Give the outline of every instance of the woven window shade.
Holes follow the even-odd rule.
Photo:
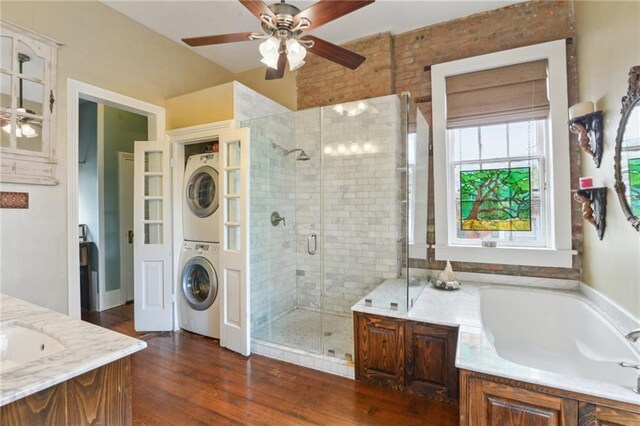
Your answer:
[[[452,76],[446,78],[447,110],[447,128],[475,126],[547,118],[549,114],[550,105],[547,94],[547,60],[531,62]]]

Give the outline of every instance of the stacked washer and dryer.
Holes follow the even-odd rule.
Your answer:
[[[178,307],[179,328],[216,339],[220,337],[220,300],[218,288],[219,252],[219,233],[221,214],[219,195],[219,153],[211,153],[192,155],[188,158],[185,170],[182,206],[184,239],[179,262]]]

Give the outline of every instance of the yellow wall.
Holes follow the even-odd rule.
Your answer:
[[[165,105],[167,117],[167,129],[174,129],[220,121],[234,119],[233,83],[225,83],[225,84],[174,97],[166,100]]]
[[[57,175],[62,183],[53,187],[45,186],[1,184],[1,190],[28,192],[30,196],[30,208],[26,210],[1,210],[0,215],[0,291],[61,312],[67,312],[67,223],[66,200],[67,134],[66,93],[67,79],[71,78],[162,106],[165,99],[233,80],[233,74],[170,40],[137,23],[99,2],[93,1],[78,1],[14,2],[2,0],[0,4],[0,14],[3,19],[64,43],[58,54],[57,123]],[[37,262],[36,267],[29,267],[31,261]]]
[[[582,158],[582,176],[593,176],[596,185],[609,187],[605,235],[602,241],[598,240],[595,230],[589,223],[584,223],[583,281],[603,293],[637,317],[640,317],[640,233],[636,232],[625,219],[613,188],[614,182],[614,170],[613,159],[616,133],[620,117],[621,97],[626,94],[629,67],[640,64],[640,2],[596,1],[580,1],[575,3],[577,31],[577,48],[579,95],[581,101],[594,100],[597,109],[604,111],[604,153],[600,169],[596,168],[591,158],[583,153]]]
[[[246,86],[258,92],[291,110],[297,110],[296,71],[292,72],[286,71],[282,79],[265,81],[265,76],[266,68],[263,66],[242,73],[236,74],[235,79]]]

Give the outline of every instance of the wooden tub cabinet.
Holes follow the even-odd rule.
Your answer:
[[[640,405],[636,405],[609,400],[484,374],[462,370],[460,376],[460,426],[487,426],[491,425],[510,426],[514,425],[542,426],[640,426]]]
[[[356,379],[394,389],[422,394],[444,401],[456,401],[458,397],[458,372],[455,366],[455,358],[458,328],[411,321],[400,319],[354,312],[355,373]]]

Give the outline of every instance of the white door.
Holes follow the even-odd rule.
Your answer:
[[[134,299],[134,265],[133,261],[134,257],[133,244],[133,207],[134,157],[132,153],[119,152],[119,222],[120,244],[120,280],[123,296],[123,301],[127,302]]]
[[[159,142],[135,141],[134,189],[134,273],[135,277],[134,306],[134,321],[136,331],[167,331],[173,328],[172,262],[171,233],[170,160],[169,143]]]
[[[219,140],[221,159],[221,170],[220,179],[222,212],[220,248],[220,270],[221,330],[220,345],[246,356],[250,355],[249,298],[249,235],[248,231],[249,209],[248,197],[249,189],[249,129],[229,129],[220,132]]]

